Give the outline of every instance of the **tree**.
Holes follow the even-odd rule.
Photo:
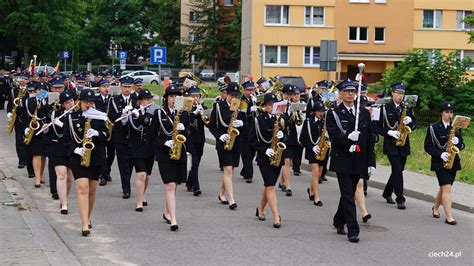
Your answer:
[[[469,14],[471,15],[466,16],[464,20],[463,21],[465,24],[471,26],[471,29],[474,25],[474,14]],[[469,36],[469,43],[474,43],[474,31],[472,30],[470,30],[467,32]]]

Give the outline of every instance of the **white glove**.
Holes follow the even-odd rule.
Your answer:
[[[7,117],[9,122],[11,121],[12,117],[12,113],[8,112],[10,113],[7,113]]]
[[[43,104],[41,105],[46,105],[46,99],[42,99],[41,103]]]
[[[320,147],[318,146],[314,146],[313,149],[312,149],[315,154],[319,153],[320,151]]]
[[[173,144],[173,140],[169,140],[165,142],[164,145],[170,148],[172,148]]]
[[[358,141],[360,133],[359,131],[355,131],[351,132],[348,136],[348,139],[354,141],[354,142]]]
[[[132,115],[136,118],[138,117],[140,113],[139,112],[137,109],[135,109],[132,111]]]
[[[375,174],[375,172],[376,168],[371,166],[369,167],[368,168],[368,176],[370,177]]]
[[[223,142],[227,142],[230,138],[231,137],[227,134],[224,134],[220,136],[219,139],[219,140]]]
[[[49,127],[47,127],[47,124],[43,124],[42,128],[42,132],[46,134],[48,131],[49,133]]]
[[[252,106],[251,105],[250,111],[253,112],[257,112],[258,110],[258,106],[254,106],[256,105]]]
[[[91,128],[86,132],[86,136],[87,138],[91,138],[95,136],[99,136],[99,132],[96,130]]]
[[[284,133],[282,131],[278,131],[277,135],[275,136],[279,139],[282,139],[284,137]]]
[[[178,123],[177,128],[178,131],[182,131],[186,129],[185,128],[183,124],[182,123]]]
[[[75,148],[74,153],[82,157],[84,152],[83,148]]]
[[[389,130],[387,133],[388,135],[396,139],[399,139],[400,137],[400,132],[395,130]]]
[[[257,97],[253,95],[251,95],[251,99],[253,103],[256,103],[257,101]]]
[[[63,122],[61,122],[59,118],[55,118],[54,121],[54,125],[55,125],[62,128],[63,126]]]
[[[24,134],[25,136],[28,135],[29,131],[30,131],[29,127],[24,130]]]
[[[447,160],[448,162],[449,157],[449,153],[445,152],[443,152],[440,157],[442,160],[446,162]]]
[[[452,144],[455,145],[459,144],[459,138],[457,137],[453,137],[452,140]]]
[[[274,150],[270,148],[266,150],[265,154],[269,157],[273,157],[275,154]]]
[[[407,116],[403,119],[403,123],[406,125],[407,125],[412,122],[412,118],[408,116]]]
[[[237,128],[238,127],[242,127],[243,125],[243,121],[241,120],[234,120],[233,122],[233,126]]]
[[[130,105],[127,105],[127,107],[126,105],[122,111],[123,114],[127,113],[133,109],[134,108]]]

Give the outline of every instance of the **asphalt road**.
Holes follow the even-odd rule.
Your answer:
[[[253,184],[247,184],[238,176],[239,168],[234,175],[234,190],[238,209],[233,211],[218,202],[217,197],[222,174],[218,169],[216,150],[207,144],[200,170],[200,178],[203,194],[197,198],[187,191],[182,184],[177,190],[177,206],[179,231],[171,233],[169,225],[161,219],[164,203],[164,189],[156,164],[153,170],[151,184],[146,195],[149,205],[142,214],[134,211],[134,198],[123,200],[117,167],[114,163],[112,175],[113,182],[98,189],[98,196],[92,219],[93,227],[91,236],[86,238],[80,235],[80,221],[75,201],[75,188],[70,196],[70,213],[66,216],[59,214],[59,202],[51,199],[48,185],[34,189],[34,180],[27,178],[25,169],[16,169],[17,161],[13,145],[15,137],[7,135],[3,129],[0,134],[0,160],[4,160],[39,210],[63,243],[82,264],[329,264],[409,264],[473,264],[474,215],[458,210],[452,211],[459,224],[454,226],[444,224],[444,214],[440,220],[431,217],[431,203],[407,198],[407,210],[399,210],[394,206],[385,203],[380,190],[369,188],[366,205],[373,217],[368,224],[361,224],[360,243],[354,244],[347,241],[347,237],[338,235],[332,227],[332,219],[337,207],[339,196],[336,179],[329,177],[329,181],[319,186],[323,207],[316,207],[308,200],[306,192],[310,179],[310,173],[304,171],[300,177],[293,177],[293,197],[286,197],[282,192],[278,192],[278,204],[282,219],[282,226],[279,230],[272,227],[271,213],[268,208],[265,212],[268,219],[264,223],[255,218],[255,211],[263,185],[257,166]],[[38,242],[47,243],[49,238],[40,236]],[[2,111],[0,125],[7,125]],[[31,224],[33,232],[36,225]]]

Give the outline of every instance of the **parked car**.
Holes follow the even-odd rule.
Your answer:
[[[215,74],[213,70],[211,69],[203,69],[200,73],[200,78],[204,80],[213,80],[215,76]]]
[[[159,70],[159,74],[162,79],[164,79],[164,77],[171,77],[172,73],[171,69],[169,68],[161,68],[161,70]]]
[[[139,71],[135,71],[122,76],[122,77],[127,76],[129,76],[135,79],[135,78],[139,78],[143,79],[143,83],[146,84],[156,84],[156,85],[160,84],[160,77],[156,72],[150,71],[141,70]]]
[[[41,72],[45,73],[46,67],[45,65],[43,65],[35,68],[35,72],[38,73],[39,71],[43,71]],[[48,66],[47,66],[47,70],[48,74],[52,74],[54,71],[54,67]]]
[[[308,88],[305,83],[304,79],[300,76],[277,76],[276,78],[281,82],[284,84],[293,85],[305,90],[305,92]]]

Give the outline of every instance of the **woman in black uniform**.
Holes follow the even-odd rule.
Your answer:
[[[276,116],[271,114],[273,105],[278,99],[273,93],[268,93],[264,95],[263,103],[263,113],[256,117],[254,122],[251,126],[249,133],[249,138],[250,144],[254,147],[257,152],[256,160],[258,164],[260,171],[264,181],[264,187],[260,201],[256,211],[257,218],[261,221],[265,220],[263,213],[268,202],[268,204],[273,215],[274,223],[274,228],[280,228],[281,224],[281,218],[278,211],[275,185],[277,181],[283,164],[283,159],[278,167],[270,165],[270,158],[276,153],[271,147]],[[276,135],[279,141],[284,141],[285,136],[281,128]],[[279,127],[281,127],[281,122],[279,122]]]
[[[152,171],[155,155],[153,149],[150,148],[152,144],[152,140],[150,132],[153,113],[156,109],[151,106],[154,97],[148,89],[141,89],[137,98],[140,109],[134,109],[128,121],[130,127],[129,146],[130,158],[135,169],[136,173],[136,206],[135,210],[138,212],[143,212],[143,206],[148,206],[148,202],[145,199],[144,195],[149,184],[150,176]]]
[[[105,162],[105,143],[108,136],[108,132],[105,123],[106,116],[104,112],[103,120],[86,118],[84,113],[94,106],[94,95],[91,89],[83,89],[80,93],[79,99],[80,103],[80,110],[69,115],[67,122],[64,126],[64,138],[69,144],[69,149],[70,159],[69,164],[75,179],[76,185],[77,201],[82,224],[82,236],[88,236],[92,227],[90,220],[95,201],[96,195],[97,182],[99,179],[100,172]],[[83,141],[85,137],[90,139],[94,145],[91,155],[90,163],[89,167],[81,165],[81,159],[84,154]],[[85,128],[87,120],[91,126],[86,132]]]
[[[51,114],[51,119],[53,123],[50,128],[52,131],[52,136],[50,151],[51,151],[50,158],[51,162],[54,167],[57,177],[56,184],[60,202],[60,213],[65,215],[68,214],[68,197],[71,187],[72,187],[73,177],[69,162],[69,156],[67,152],[70,144],[63,138],[63,129],[68,120],[69,114],[59,118],[64,112],[74,108],[74,96],[69,92],[61,92],[59,102],[62,106],[64,110],[53,111]]]
[[[174,107],[176,96],[182,96],[177,87],[172,85],[167,88],[163,97],[163,107],[157,111],[155,119],[158,131],[156,141],[157,145],[156,156],[161,177],[166,187],[166,192],[165,207],[163,217],[167,223],[171,225],[170,229],[174,231],[178,230],[176,214],[176,188],[177,184],[186,182],[187,168],[186,146],[183,143],[181,157],[177,160],[171,159],[169,151],[175,144],[172,138],[175,115],[178,114]],[[187,112],[180,112],[180,117],[179,122],[176,126],[177,133],[181,134],[187,137],[187,129],[189,118]]]
[[[300,138],[300,142],[305,148],[305,157],[308,161],[311,167],[312,175],[311,184],[307,191],[310,201],[311,199],[316,206],[323,206],[322,202],[321,202],[318,190],[319,180],[323,171],[324,161],[316,160],[316,154],[320,152],[319,140],[324,126],[325,107],[321,101],[314,101],[313,104],[309,104],[307,110],[310,116],[305,120]]]
[[[443,165],[448,159],[449,155],[446,151],[447,142],[452,128],[453,112],[453,105],[447,102],[443,102],[440,107],[441,121],[430,125],[425,138],[424,147],[425,151],[431,156],[431,170],[435,171],[440,188],[435,200],[432,210],[432,214],[434,218],[440,218],[439,208],[441,204],[443,205],[446,217],[445,223],[452,225],[457,224],[456,220],[452,217],[451,208],[452,203],[451,198],[451,190],[458,170],[461,170],[460,157],[456,153],[453,165],[451,169],[445,169]],[[455,132],[455,136],[449,141],[460,150],[465,148],[460,128]]]

